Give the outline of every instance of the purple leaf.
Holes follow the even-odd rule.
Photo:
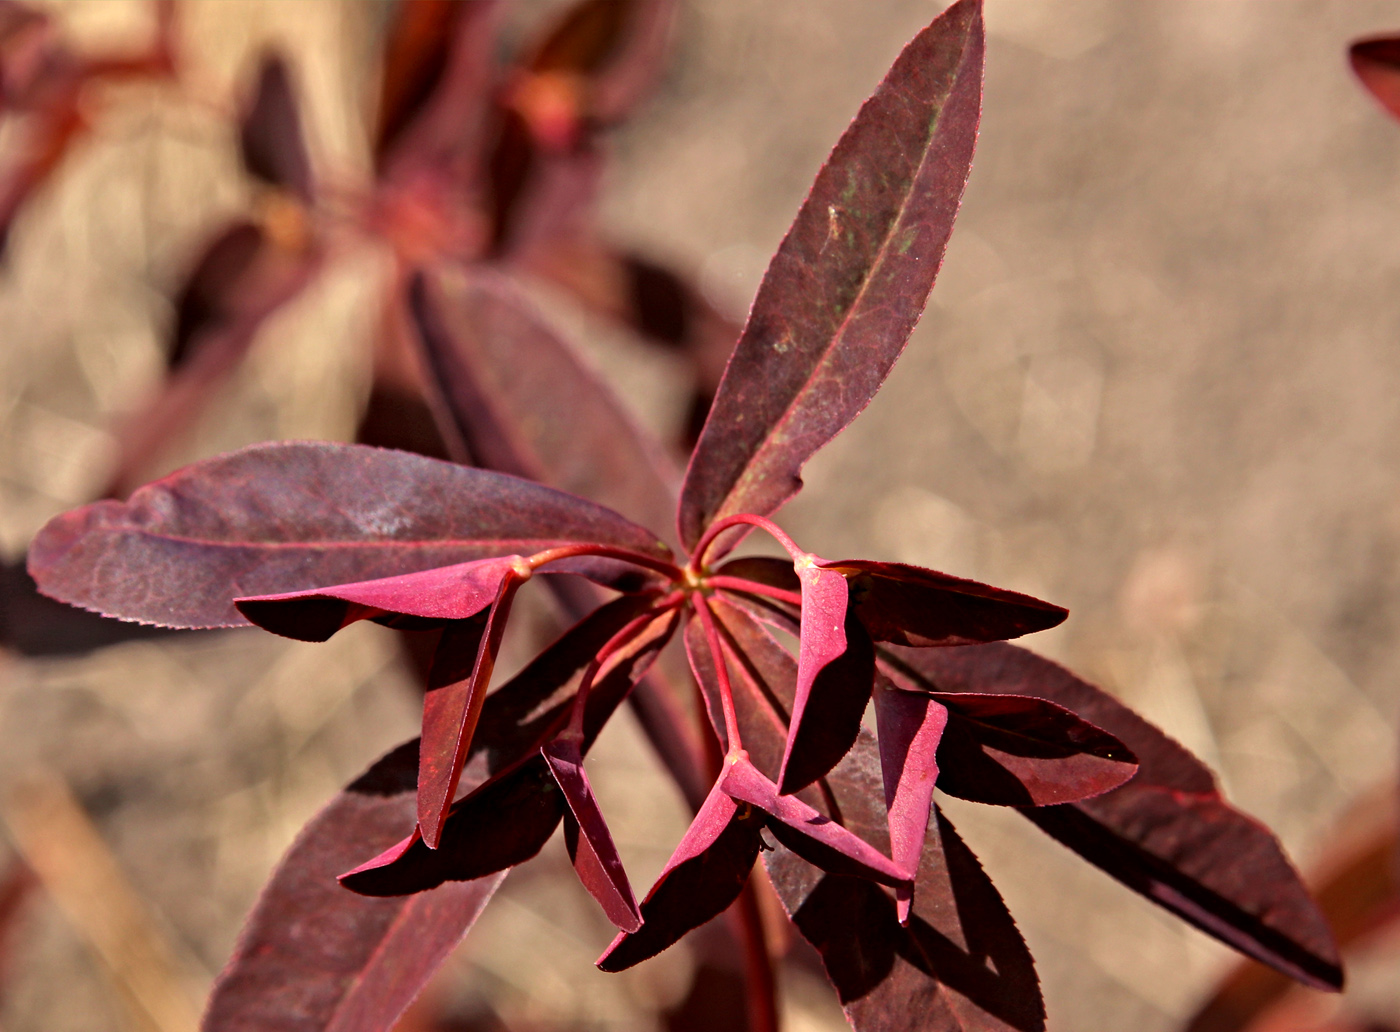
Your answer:
[[[782,843],[805,860],[829,872],[865,878],[898,887],[907,886],[912,879],[911,871],[900,866],[846,828],[794,796],[780,795],[776,786],[761,774],[744,758],[725,761],[725,769],[720,785],[735,800],[756,806],[772,816],[768,826]]]
[[[194,353],[200,337],[235,318],[236,299],[231,296],[230,286],[245,276],[267,244],[265,232],[255,222],[236,220],[227,226],[206,245],[174,299],[175,321],[166,354],[167,367],[173,372],[185,365]]]
[[[923,687],[955,692],[1031,695],[1057,703],[1112,734],[1130,748],[1141,764],[1137,775],[1124,786],[1083,802],[1022,810],[1038,826],[1121,882],[1238,950],[1311,986],[1337,989],[1343,978],[1331,929],[1269,830],[1225,803],[1209,770],[1178,744],[1110,696],[1057,665],[1020,648],[999,643],[955,649],[921,650],[890,648],[902,668]]]
[[[770,514],[799,489],[802,465],[866,407],[904,347],[933,284],[969,172],[980,112],[983,48],[981,5],[975,0],[959,0],[909,44],[834,148],[763,279],[746,327],[734,351],[686,475],[678,520],[681,541],[689,548],[714,521],[738,513]]]
[[[314,190],[312,173],[295,93],[286,61],[280,54],[269,52],[262,56],[257,88],[253,100],[240,125],[240,148],[244,167],[252,175],[271,185],[291,191],[307,204],[313,200]]]
[[[791,722],[778,782],[784,795],[812,783],[832,768],[854,743],[865,708],[870,700],[875,668],[873,644],[857,616],[845,606],[846,578],[823,571],[822,582],[829,597],[821,597],[804,583],[796,694],[793,703]]]
[[[492,605],[506,579],[524,580],[531,575],[520,556],[511,555],[372,580],[301,591],[235,599],[236,608],[251,622],[267,630],[296,640],[320,642],[328,640],[337,630],[363,619],[378,619],[397,614],[434,622],[466,620]]]
[[[917,871],[924,846],[932,803],[932,793],[938,779],[937,750],[948,719],[948,710],[928,694],[898,691],[885,683],[877,685],[874,698],[881,769],[893,860],[905,871]],[[912,910],[913,886],[896,886],[897,917],[901,925],[907,925]]]
[[[374,896],[420,892],[451,880],[468,880],[523,862],[536,854],[552,834],[567,810],[565,800],[538,749],[563,728],[568,716],[561,706],[556,718],[543,726],[543,738],[535,741],[530,756],[521,760],[517,751],[526,736],[512,734],[510,747],[498,751],[487,764],[469,757],[457,800],[443,825],[439,848],[431,851],[416,834],[340,877],[348,889]],[[678,619],[674,610],[662,614],[629,645],[613,654],[594,682],[585,708],[583,756],[601,728],[672,635]],[[534,663],[520,676],[488,697],[476,739],[485,742],[479,748],[490,749],[487,729],[500,727],[493,703],[536,667]],[[575,655],[572,647],[558,658]],[[511,712],[523,712],[521,707],[513,706]]]
[[[1010,638],[1059,625],[1069,615],[1065,609],[1022,594],[904,564],[860,560],[822,561],[821,566],[842,570],[850,579],[851,600],[862,622],[875,640],[920,647],[977,644]]]
[[[1388,36],[1357,41],[1351,45],[1349,55],[1352,68],[1362,83],[1368,90],[1394,118],[1400,119],[1400,38]]]
[[[251,913],[232,956],[215,985],[201,1028],[208,1032],[376,1032],[391,1027],[449,953],[460,942],[503,879],[504,872],[473,881],[450,884],[416,896],[373,900],[344,890],[335,881],[336,873],[363,853],[390,844],[414,816],[416,743],[409,743],[384,757],[341,793],[306,826],[279,865]]]
[[[571,811],[566,827],[570,855],[583,885],[598,902],[610,920],[623,931],[634,932],[641,926],[641,916],[623,865],[583,767],[583,760],[577,742],[557,739],[540,750]]]
[[[29,569],[42,591],[60,600],[125,619],[178,627],[239,626],[247,623],[231,600],[393,575],[503,554],[526,554],[567,542],[603,542],[660,557],[669,553],[651,533],[608,510],[569,495],[515,478],[397,452],[331,443],[295,442],[255,446],[194,464],[139,490],[127,502],[101,501],[55,518],[40,532],[30,550]],[[626,573],[615,584],[635,587],[634,574]]]
[[[440,839],[442,823],[453,800],[484,701],[519,579],[509,570],[498,582],[496,595],[482,626],[476,619],[454,623],[445,630],[434,658],[424,699],[419,777],[418,824],[427,846],[436,848]]]
[[[929,833],[916,880],[913,913],[906,928],[899,924],[895,901],[871,881],[821,873],[784,848],[763,855],[774,887],[801,934],[816,947],[855,1032],[904,1032],[985,1030],[1031,1032],[1044,1029],[1044,1012],[1032,959],[998,893],[944,817],[940,813]],[[826,777],[825,783],[844,824],[863,839],[882,847],[888,820],[881,802],[879,757],[872,736],[863,731],[852,753]]]
[[[938,787],[952,796],[995,805],[1040,806],[1079,801],[1121,786],[1139,770],[1135,758],[1122,742],[1067,709],[1043,699],[1026,696],[967,693],[931,693],[949,712],[948,725],[939,748],[939,760],[945,773]]]
[[[643,924],[638,932],[620,934],[598,960],[598,968],[608,972],[622,971],[668,948],[688,932],[725,910],[740,894],[758,855],[763,818],[754,808],[736,803],[716,784],[641,905]]]
[[[546,483],[605,505],[648,526],[668,527],[673,516],[677,476],[668,459],[620,407],[614,396],[543,321],[526,298],[503,277],[481,273],[464,281],[417,277],[410,288],[410,302],[430,377],[440,394],[448,436],[457,438],[476,463]]]

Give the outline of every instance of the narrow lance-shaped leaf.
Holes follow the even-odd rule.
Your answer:
[[[917,871],[924,846],[932,804],[932,794],[938,779],[937,749],[948,719],[948,710],[925,694],[899,691],[881,676],[877,681],[874,697],[881,769],[891,846],[891,858],[906,871]],[[901,925],[907,925],[912,911],[913,885],[896,887],[897,917]]]
[[[1220,796],[1212,772],[1179,745],[1110,696],[1053,663],[1015,646],[991,644],[964,648],[930,650],[889,647],[899,666],[888,670],[895,679],[946,691],[1028,695],[1051,700],[1102,728],[1130,747],[1141,765],[1137,775],[1123,786],[1091,799],[1057,806],[1024,808],[1020,811],[1053,837],[1128,886],[1234,948],[1316,988],[1338,988],[1343,980],[1336,946],[1326,922],[1276,840],[1262,825],[1234,809]]]
[[[314,193],[312,173],[295,92],[286,60],[279,54],[267,53],[262,58],[256,90],[251,104],[241,120],[239,140],[243,164],[249,173],[269,184],[292,192],[305,203],[311,203]]]
[[[374,900],[344,890],[335,881],[336,874],[364,852],[390,844],[413,818],[417,762],[416,743],[410,742],[384,757],[334,799],[302,831],[269,881],[248,919],[233,954],[214,987],[202,1025],[203,1032],[379,1032],[390,1027],[467,932],[505,876],[503,872],[472,881],[452,883],[418,895]]]
[[[520,479],[402,453],[352,445],[294,442],[255,446],[191,465],[134,493],[128,502],[103,501],[54,518],[35,538],[28,565],[41,590],[54,598],[121,618],[178,627],[237,626],[248,623],[232,604],[234,598],[306,589],[422,570],[491,556],[526,554],[568,542],[603,542],[660,557],[670,554],[648,531],[597,505]],[[635,586],[634,574],[616,569],[618,585]]]
[[[959,0],[908,45],[835,147],[766,273],[687,471],[678,519],[681,541],[691,547],[710,524],[732,513],[771,513],[799,490],[802,465],[866,407],[902,350],[932,287],[968,176],[980,111],[983,52],[982,14],[979,0]]]
[[[737,802],[716,784],[641,905],[642,925],[638,932],[621,932],[596,963],[604,972],[622,971],[670,947],[689,931],[724,911],[740,894],[758,855],[763,818],[755,808]]]

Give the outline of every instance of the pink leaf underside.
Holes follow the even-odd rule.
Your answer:
[[[501,734],[496,699],[514,694],[513,687],[548,657],[544,656],[506,686],[488,696],[458,790],[458,798],[444,823],[438,849],[429,850],[416,833],[341,877],[343,884],[357,892],[376,896],[420,892],[448,881],[475,878],[528,860],[541,849],[567,811],[566,802],[538,749],[561,731],[568,717],[563,709],[552,710],[553,718],[530,717],[528,734],[511,734],[505,747],[493,744]],[[583,756],[587,753],[599,730],[650,666],[675,629],[679,617],[672,611],[662,614],[627,647],[613,654],[593,684],[585,711]],[[541,670],[540,677],[565,664],[551,659]],[[574,658],[573,646],[564,656]]]
[[[388,450],[320,441],[258,445],[194,464],[137,491],[127,502],[98,502],[55,518],[39,533],[30,549],[29,568],[41,590],[53,598],[119,618],[176,627],[241,626],[247,623],[231,600],[374,579],[494,556],[531,553],[560,544],[597,541],[663,557],[670,553],[650,532],[595,504],[518,478]],[[587,572],[622,586],[637,587],[635,573],[614,566],[587,566]]]
[[[303,641],[325,641],[346,625],[364,619],[379,619],[396,614],[434,623],[465,620],[483,611],[494,601],[505,578],[514,577],[522,557],[510,555],[360,582],[234,600],[238,609],[250,622],[277,634]]]
[[[980,113],[983,53],[982,6],[975,0],[962,0],[943,13],[908,45],[838,142],[767,271],[686,473],[679,515],[680,540],[691,547],[711,522],[739,512],[769,514],[800,489],[800,468],[869,403],[905,345],[932,287],[968,176]]]
[[[817,678],[827,667],[847,652],[847,639],[845,631],[848,594],[847,582],[840,572],[825,569],[808,562],[796,570],[801,588],[801,622],[799,640],[797,683],[791,718],[794,729],[788,737],[778,783],[787,791],[804,786],[831,768],[839,754],[819,770],[808,764],[801,774],[816,771],[801,781],[788,775],[794,746],[802,729],[804,716]],[[862,713],[866,702],[860,701],[858,708]],[[835,690],[844,689],[846,685],[836,685]]]
[[[670,461],[620,406],[613,394],[543,320],[531,303],[503,277],[480,272],[464,278],[440,274],[415,280],[409,295],[419,339],[445,418],[444,429],[481,465],[540,481],[607,506],[652,528],[672,525],[678,476]]]
[[[286,61],[280,54],[269,52],[263,56],[255,95],[240,125],[240,148],[244,167],[248,172],[267,183],[290,191],[309,204],[314,196],[313,177],[294,88]]]
[[[689,931],[722,912],[739,896],[758,855],[763,821],[758,812],[731,799],[718,784],[711,791],[641,906],[642,926],[636,933],[621,932],[596,963],[603,971],[622,971],[668,948]]]
[[[1400,37],[1380,37],[1355,42],[1350,49],[1350,59],[1353,70],[1365,87],[1393,117],[1400,119]]]
[[[362,853],[391,843],[414,818],[416,743],[409,743],[386,756],[341,793],[304,828],[266,885],[212,994],[201,1026],[204,1032],[379,1032],[391,1026],[470,928],[504,877],[504,871],[473,881],[451,883],[422,894],[374,900],[343,890],[334,875]]]
[[[886,682],[877,687],[874,698],[881,769],[893,860],[904,870],[917,871],[924,846],[931,809],[933,790],[938,779],[937,750],[948,719],[948,709],[927,695],[891,689]],[[907,924],[912,910],[913,887],[897,886],[896,891],[897,916],[901,924]]]
[[[977,644],[1010,638],[1056,626],[1068,616],[1066,609],[1023,594],[913,566],[864,560],[822,561],[821,566],[842,569],[851,579],[851,599],[861,620],[875,640],[922,647]]]
[[[570,853],[583,886],[598,902],[610,920],[623,931],[634,932],[641,926],[641,915],[620,857],[583,767],[583,760],[577,742],[556,740],[542,748],[542,754],[569,807],[576,829],[582,833],[581,839],[576,837]]]
[[[893,886],[907,885],[912,879],[912,871],[902,867],[844,827],[794,796],[779,795],[777,787],[760,773],[746,759],[727,760],[721,786],[732,798],[756,806],[777,820],[767,822],[777,838],[800,856],[830,872],[869,879]]]
[[[913,916],[907,929],[900,926],[894,901],[872,881],[825,874],[784,847],[763,857],[788,913],[797,915],[799,931],[820,950],[848,1015],[857,1029],[911,1031],[929,1028],[977,1028],[1030,1030],[1043,1028],[1043,1012],[1032,960],[994,888],[945,821],[927,843],[915,885]],[[742,740],[754,765],[769,778],[775,778],[786,734],[786,716],[795,692],[796,662],[753,615],[717,596],[710,601],[723,636]],[[851,752],[822,780],[838,805],[844,825],[881,852],[888,850],[889,838],[878,751],[870,733],[861,730]],[[717,717],[712,666],[693,620],[687,629],[687,645],[713,721]],[[803,801],[825,813],[823,793],[814,786],[799,794]]]
[[[1051,662],[1020,648],[1000,643],[956,649],[924,650],[889,648],[906,677],[891,671],[897,682],[952,692],[1029,695],[1053,701],[1108,732],[1132,750],[1140,765],[1137,775],[1121,787],[1084,801],[1049,807],[1024,808],[1020,811],[1055,838],[1128,886],[1231,946],[1307,984],[1324,988],[1340,986],[1342,975],[1335,942],[1326,921],[1270,831],[1232,807],[1220,796],[1212,773],[1182,747],[1112,697]]]
[[[994,805],[1039,806],[1073,802],[1097,796],[1129,781],[1139,769],[1135,756],[1121,741],[1074,713],[1048,700],[1028,696],[967,693],[933,693],[933,697],[949,709],[949,719],[938,754],[945,773],[938,787],[950,795]]]
[[[497,594],[483,621],[473,620],[451,624],[444,632],[434,656],[424,700],[419,778],[419,827],[427,845],[436,848],[440,839],[442,824],[451,805],[483,705],[518,581],[508,573],[499,583]]]

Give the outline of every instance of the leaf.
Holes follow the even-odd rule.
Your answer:
[[[650,527],[670,527],[674,509],[676,474],[666,456],[620,407],[611,391],[544,322],[531,305],[504,277],[481,274],[466,278],[416,276],[410,288],[410,302],[430,377],[441,397],[449,435],[455,435],[478,464],[537,480],[605,505]]]
[[[469,880],[523,862],[538,853],[563,818],[568,806],[538,749],[563,727],[568,715],[562,712],[542,728],[543,736],[525,760],[500,758],[480,782],[481,765],[469,755],[459,787],[460,795],[444,823],[438,849],[429,850],[416,833],[341,876],[342,885],[365,895],[390,896],[423,891],[452,880]],[[659,615],[646,631],[612,655],[595,680],[587,701],[582,755],[586,755],[599,730],[646,671],[674,631],[678,618],[674,610]],[[496,726],[493,701],[511,690],[518,678],[487,698],[476,741],[491,742],[487,729]],[[412,825],[405,821],[401,834]]]
[[[824,567],[842,570],[851,580],[851,599],[862,622],[875,640],[920,647],[977,644],[1014,637],[1059,625],[1069,615],[1066,609],[1023,594],[905,564],[858,560],[822,561]]]
[[[899,924],[895,901],[871,881],[821,873],[784,848],[763,855],[771,879],[784,906],[803,936],[816,948],[855,1032],[907,1032],[987,1030],[1030,1032],[1044,1029],[1044,1012],[1032,958],[995,888],[941,813],[930,830],[915,885],[913,912],[907,928]],[[871,735],[863,730],[854,750],[825,780],[844,825],[870,843],[884,847],[887,819],[881,799],[878,750]]]
[[[596,963],[605,972],[623,971],[675,944],[682,936],[725,910],[741,894],[759,851],[762,820],[755,809],[737,803],[717,784],[711,791],[641,906],[643,924],[637,933],[621,932]]]
[[[1135,756],[1119,740],[1057,704],[1031,696],[932,692],[932,697],[949,709],[948,725],[939,748],[939,761],[944,773],[938,787],[948,794],[982,803],[1017,806],[1044,806],[1087,799],[1118,787],[1132,778],[1138,769]]]
[[[485,698],[519,578],[509,570],[498,580],[495,596],[485,616],[484,626],[473,619],[447,627],[435,654],[424,699],[418,790],[418,826],[429,848],[438,846],[443,821],[454,797]]]
[[[304,828],[277,868],[250,915],[229,962],[216,983],[202,1025],[204,1032],[377,1032],[390,1027],[467,932],[504,877],[504,871],[479,880],[449,884],[412,897],[369,899],[340,888],[334,876],[356,857],[392,842],[413,818],[416,776],[416,743],[410,742],[385,756],[335,798]]]
[[[1400,37],[1386,36],[1357,41],[1351,45],[1349,55],[1352,68],[1362,83],[1393,117],[1400,119]]]
[[[583,767],[583,760],[577,742],[557,739],[540,750],[570,809],[565,826],[570,857],[584,887],[598,902],[610,920],[623,931],[635,932],[641,925],[641,916],[623,865]]]
[[[816,578],[801,570],[804,581],[796,692],[792,708],[791,722],[778,783],[783,794],[794,792],[816,780],[832,768],[854,743],[864,711],[870,700],[875,668],[873,645],[855,613],[845,607],[846,578],[824,571],[819,575],[826,597],[808,587]]]
[[[381,620],[394,615],[410,616],[424,622],[411,624],[414,630],[439,622],[467,620],[493,604],[505,580],[524,580],[531,574],[520,556],[511,555],[458,564],[379,579],[292,592],[235,599],[235,606],[249,621],[266,630],[301,641],[322,642],[347,625],[365,619]]]
[[[891,846],[891,858],[905,871],[917,871],[924,846],[932,803],[932,793],[938,779],[937,749],[948,720],[948,710],[926,693],[904,692],[890,687],[884,678],[880,678],[874,694],[880,761]],[[897,917],[901,925],[907,925],[912,911],[913,886],[896,886]]]
[[[1124,786],[1083,802],[1021,810],[1039,827],[1129,887],[1240,951],[1316,988],[1338,988],[1342,981],[1340,962],[1330,929],[1279,845],[1265,827],[1233,808],[1220,796],[1212,773],[1182,747],[1112,697],[1051,662],[1014,646],[999,643],[954,649],[921,650],[889,647],[900,669],[889,671],[942,691],[1029,695],[1055,702],[1113,735],[1131,749],[1140,763],[1138,774]]]
[[[734,800],[757,806],[772,817],[766,824],[777,839],[802,858],[826,871],[868,879],[896,887],[907,885],[911,880],[911,874],[840,824],[793,796],[779,794],[777,787],[742,757],[726,761],[720,785]]]
[[[686,473],[678,520],[681,542],[691,548],[711,523],[736,513],[770,514],[801,488],[799,472],[808,459],[856,416],[872,398],[902,350],[932,287],[970,169],[980,110],[983,49],[982,9],[978,0],[959,0],[914,39],[838,142],[767,271]]]
[[[257,87],[253,100],[241,121],[239,139],[243,165],[249,173],[267,183],[290,191],[306,203],[311,203],[314,196],[313,178],[295,92],[285,59],[279,53],[267,52],[262,56]]]
[[[172,371],[183,367],[195,351],[194,345],[198,337],[234,317],[230,287],[247,274],[266,244],[265,232],[256,223],[239,219],[229,224],[206,245],[174,299],[176,317],[167,352],[167,366]]]
[[[66,602],[125,619],[176,627],[239,626],[247,623],[231,600],[399,574],[502,554],[526,554],[564,542],[602,542],[660,557],[669,553],[650,533],[601,506],[516,478],[397,452],[352,445],[295,442],[259,445],[194,464],[141,489],[126,502],[98,502],[55,518],[39,533],[30,549],[29,568],[42,592]],[[617,585],[637,587],[631,574],[623,574]],[[590,570],[606,577],[606,567]]]

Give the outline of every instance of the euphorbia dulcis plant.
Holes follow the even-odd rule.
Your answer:
[[[431,277],[415,282],[413,305],[449,438],[490,471],[387,450],[321,443],[267,444],[196,464],[134,493],[58,517],[33,542],[30,568],[46,593],[114,616],[178,627],[256,625],[296,639],[322,641],[356,620],[441,631],[424,701],[422,736],[381,759],[307,827],[266,890],[211,1001],[206,1028],[385,1029],[475,920],[508,869],[534,856],[560,825],[578,877],[619,931],[598,965],[618,971],[655,954],[738,899],[759,855],[789,915],[819,953],[855,1028],[1043,1028],[1044,1013],[1031,959],[996,891],[933,801],[933,790],[1020,810],[1040,827],[1126,884],[1227,943],[1311,985],[1336,988],[1342,980],[1330,934],[1272,835],[1224,803],[1204,766],[1112,698],[1029,652],[996,642],[1059,624],[1066,611],[1025,595],[894,562],[826,559],[806,551],[768,518],[801,487],[801,467],[868,404],[906,343],[933,283],[969,171],[980,111],[983,40],[980,4],[959,0],[911,43],[838,143],[766,274],[679,489],[675,543],[602,505],[513,474],[579,487],[631,510],[659,511],[668,479],[611,401],[500,283],[477,272],[456,292]],[[701,693],[710,750],[678,748],[666,764],[692,791],[696,816],[651,890],[638,903],[584,768],[599,731],[671,640],[680,638]],[[492,690],[492,671],[514,597],[536,579],[575,582],[561,596],[598,603],[510,681]],[[775,538],[786,557],[730,554],[754,530]],[[616,594],[575,590],[581,577]],[[873,700],[875,734],[861,726]]]

